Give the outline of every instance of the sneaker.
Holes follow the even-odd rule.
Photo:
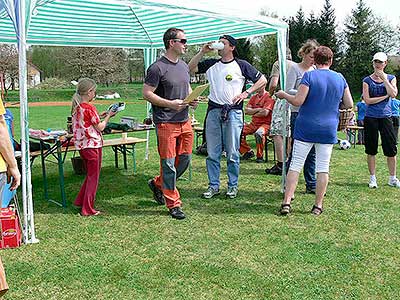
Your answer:
[[[372,180],[370,180],[369,185],[368,183],[369,188],[373,189],[374,188],[378,188],[377,182]]]
[[[244,155],[240,158],[243,160],[248,160],[254,157],[255,155],[253,151],[254,150],[251,150],[247,152],[243,154]]]
[[[228,187],[226,194],[226,198],[227,197],[231,199],[235,198],[237,197],[238,189],[237,187]]]
[[[282,175],[282,168],[277,165],[274,165],[273,167],[269,169],[268,168],[264,171],[268,174],[275,175]]]
[[[395,178],[397,179],[391,180],[389,180],[388,185],[394,187],[400,188],[400,183],[399,179]]]
[[[260,158],[256,158],[256,163],[264,163],[264,159],[262,157]]]
[[[182,207],[176,207],[169,209],[169,214],[170,214],[172,218],[180,220],[183,219],[187,218],[186,217],[184,213],[181,208]]]
[[[220,194],[220,193],[219,189],[216,190],[211,187],[209,187],[206,192],[205,192],[202,194],[203,198],[208,199],[210,199],[215,196]]]
[[[165,200],[164,196],[162,192],[155,184],[155,183],[154,179],[150,179],[148,182],[148,185],[151,190],[153,193],[153,197],[156,202],[160,205],[164,205],[165,204]]]

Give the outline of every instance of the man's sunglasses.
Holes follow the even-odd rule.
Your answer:
[[[378,60],[377,60],[372,61],[375,63],[379,63],[380,64],[385,62]]]
[[[171,39],[175,42],[179,42],[185,45],[186,43],[187,45],[187,39]]]

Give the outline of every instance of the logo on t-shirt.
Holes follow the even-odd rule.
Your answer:
[[[228,76],[227,74],[225,78],[227,81],[231,81],[233,79],[232,75],[228,74]]]

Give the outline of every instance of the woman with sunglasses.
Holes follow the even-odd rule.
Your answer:
[[[378,132],[380,133],[383,152],[386,157],[390,176],[388,182],[389,186],[400,188],[400,182],[396,176],[396,159],[397,151],[396,138],[391,116],[391,99],[397,96],[396,76],[384,73],[384,70],[387,64],[387,55],[382,52],[377,52],[374,56],[372,61],[374,72],[363,79],[363,96],[367,106],[364,122],[365,138],[365,152],[367,156],[368,167],[370,175],[369,188],[378,188],[375,170],[376,172],[376,161],[375,157],[378,151]]]

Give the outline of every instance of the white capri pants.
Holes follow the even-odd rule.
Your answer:
[[[300,173],[303,167],[308,154],[312,147],[315,146],[316,156],[316,173],[329,173],[329,169],[331,154],[332,154],[333,144],[327,144],[313,143],[300,141],[295,139],[292,154],[292,158],[289,170],[294,171]]]

